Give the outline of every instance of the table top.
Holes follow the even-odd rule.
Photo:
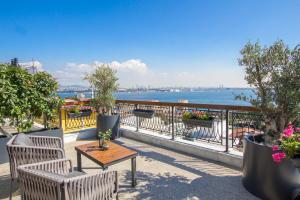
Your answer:
[[[75,147],[75,150],[103,167],[107,167],[108,166],[137,156],[139,154],[135,151],[130,149],[115,143],[116,142],[109,141],[106,143],[110,146],[107,150],[103,150],[99,148],[99,143],[100,142],[97,141],[93,142],[81,145]]]

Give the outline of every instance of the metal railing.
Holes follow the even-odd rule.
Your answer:
[[[174,140],[179,138],[195,142],[201,141],[220,145],[224,146],[226,152],[230,148],[242,149],[242,141],[245,134],[256,134],[261,133],[263,129],[262,116],[256,108],[249,106],[217,105],[213,104],[174,103],[168,102],[137,101],[127,100],[116,100],[115,111],[120,114],[121,124],[124,129],[128,128],[138,131],[143,131],[150,134],[155,134],[159,136],[163,136],[168,138]],[[95,110],[88,116],[71,117],[67,108],[61,109],[61,127],[68,132],[79,129],[85,129],[95,127],[96,123],[96,115]],[[186,112],[193,112],[195,111],[200,111],[214,117],[212,121],[203,123],[188,125],[183,119],[183,114]],[[137,109],[154,111],[154,115],[148,118],[136,116],[133,111]],[[84,104],[88,105],[89,101]]]
[[[177,138],[180,138],[196,142],[199,141],[203,141],[223,145],[226,152],[230,147],[235,148],[242,148],[242,141],[245,134],[256,134],[261,133],[263,129],[262,116],[256,108],[248,106],[217,105],[211,104],[172,103],[168,102],[135,101],[127,100],[116,100],[116,111],[121,115],[121,124],[124,128],[129,127],[134,127],[136,131],[145,130],[152,133],[166,136],[173,140]],[[190,125],[184,122],[183,117],[183,113],[187,111],[189,112],[198,111],[211,115],[214,119],[207,124],[196,124]],[[149,110],[154,111],[154,116],[148,118],[135,116],[133,111],[136,109]]]

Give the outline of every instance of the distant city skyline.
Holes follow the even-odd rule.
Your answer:
[[[292,0],[283,1],[277,0],[250,0],[240,1],[230,0],[226,1],[166,0],[146,0],[76,1],[56,0],[39,2],[29,0],[16,3],[12,1],[2,2],[0,10],[0,22],[1,26],[0,39],[1,46],[0,53],[0,62],[9,62],[11,58],[17,57],[23,67],[34,65],[38,70],[45,70],[55,76],[61,85],[71,85],[75,84],[89,85],[81,79],[85,74],[90,72],[99,64],[106,63],[118,71],[119,83],[121,87],[131,88],[137,85],[156,87],[217,87],[221,85],[225,87],[248,87],[244,77],[243,67],[238,66],[239,51],[246,43],[260,41],[262,45],[269,45],[280,38],[292,47],[299,43],[300,28],[299,19],[300,1]]]

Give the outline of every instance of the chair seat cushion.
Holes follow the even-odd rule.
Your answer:
[[[78,171],[74,171],[69,173],[63,176],[66,178],[70,178],[77,177],[82,175],[86,175],[84,174],[86,173]]]
[[[81,176],[86,174],[84,172],[74,171],[70,172],[67,174],[63,175],[47,171],[41,170],[33,170],[36,172],[40,175],[43,176],[54,178],[60,180],[62,180],[66,178],[71,178]]]
[[[33,142],[28,135],[27,135],[23,133],[19,133],[15,138],[12,144],[14,145],[29,146],[35,146]]]

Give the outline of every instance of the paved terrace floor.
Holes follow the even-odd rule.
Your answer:
[[[219,164],[174,152],[135,141],[123,138],[120,138],[118,142],[139,152],[137,160],[137,174],[138,184],[136,188],[131,188],[130,160],[112,166],[107,170],[118,170],[120,177],[120,200],[134,199],[173,200],[189,199],[194,200],[202,199],[200,200],[248,200],[257,199],[243,188],[241,181],[241,172],[237,170]],[[9,165],[6,163],[0,165],[0,199],[8,199],[9,191]],[[66,156],[72,160],[74,165],[76,165],[76,153],[73,146],[89,142],[88,140],[65,143]],[[82,157],[83,167],[93,167],[98,166],[83,156]],[[14,195],[13,199],[20,199],[19,192],[16,185],[14,185]],[[94,173],[96,170],[84,170],[88,173]]]

